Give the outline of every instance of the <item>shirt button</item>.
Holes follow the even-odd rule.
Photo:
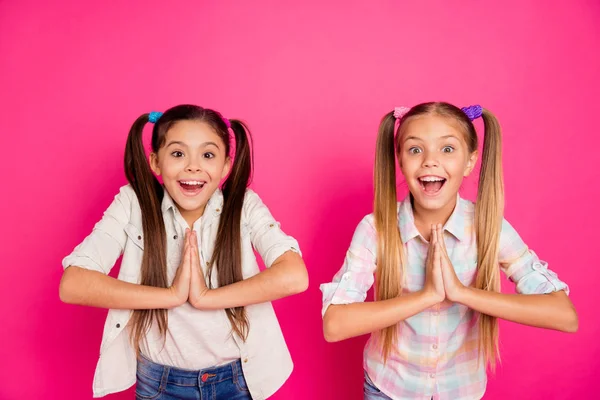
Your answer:
[[[116,328],[120,328],[120,323],[117,323],[116,326]]]
[[[433,373],[431,373],[430,376],[430,378],[433,378],[431,379],[435,378],[435,374]]]
[[[437,350],[438,346],[437,344],[433,344],[432,347],[434,350]]]
[[[138,236],[137,239],[140,240],[143,238],[140,236]]]
[[[178,237],[177,235],[174,235],[173,238],[174,239],[176,240]]]
[[[248,360],[246,357],[244,360],[244,363],[247,363],[248,361]]]

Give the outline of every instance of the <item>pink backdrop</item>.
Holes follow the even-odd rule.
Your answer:
[[[362,399],[362,349],[366,336],[331,345],[322,339],[320,283],[330,280],[341,264],[355,226],[371,210],[373,157],[377,125],[382,115],[394,106],[441,99],[464,105],[478,102],[496,113],[504,129],[506,215],[530,246],[569,284],[580,318],[580,332],[572,335],[501,323],[503,365],[490,380],[486,399],[569,399],[587,397],[596,391],[600,360],[598,301],[598,205],[598,124],[600,81],[600,4],[595,0],[545,2],[522,0],[501,3],[472,1],[288,2],[180,1],[173,5],[158,1],[100,2],[45,2],[0,0],[0,130],[2,134],[1,281],[0,399],[88,399],[106,311],[62,304],[57,297],[62,258],[88,233],[125,180],[121,161],[128,127],[139,114],[186,102],[196,103],[248,121],[254,133],[256,174],[253,185],[288,232],[300,241],[312,281],[308,292],[274,304],[295,362],[295,372],[274,399]],[[473,196],[476,182],[470,179],[464,186],[466,197]],[[132,399],[133,390],[108,398]]]

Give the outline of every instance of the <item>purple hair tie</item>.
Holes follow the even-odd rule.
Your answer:
[[[402,106],[400,107],[395,107],[394,110],[393,115],[395,118],[394,130],[394,134],[396,133],[400,124],[401,120],[410,110],[410,108]]]
[[[472,121],[482,116],[483,110],[483,108],[479,105],[471,105],[473,106],[464,107],[460,109],[467,115],[467,117]]]

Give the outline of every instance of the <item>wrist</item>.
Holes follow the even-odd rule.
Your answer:
[[[472,288],[462,285],[461,286],[457,288],[454,294],[450,300],[454,302],[463,304],[468,306],[469,300],[473,292]]]
[[[199,290],[195,293],[190,295],[189,301],[192,306],[197,309],[201,310],[205,309],[209,309],[208,305],[210,302],[211,297],[211,293],[213,293],[213,290],[207,288],[203,288],[205,289]]]
[[[443,297],[438,294],[435,290],[435,289],[424,288],[420,293],[423,302],[429,307],[439,303],[443,301]]]
[[[169,309],[177,307],[181,305],[186,301],[181,301],[181,297],[177,292],[175,287],[171,286],[171,287],[164,289],[163,289],[165,309]]]

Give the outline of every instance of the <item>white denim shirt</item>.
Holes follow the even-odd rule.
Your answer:
[[[132,283],[139,283],[141,278],[141,263],[144,246],[141,211],[137,197],[132,187],[128,185],[122,187],[100,221],[95,226],[91,234],[63,260],[63,267],[76,266],[108,274],[121,255],[123,257],[117,279]],[[252,398],[256,400],[265,399],[277,391],[292,373],[293,363],[271,302],[246,306],[250,328],[246,342],[233,335],[240,350],[243,372]],[[112,309],[107,314],[93,385],[94,398],[128,389],[135,384],[137,363],[135,351],[131,344],[127,326],[133,311]],[[247,190],[244,201],[241,223],[242,245],[242,271],[244,280],[260,272],[254,253],[254,248],[259,253],[266,267],[270,267],[278,257],[291,250],[300,253],[297,241],[281,231],[280,226],[255,192]],[[203,272],[207,271],[206,261],[212,258],[223,202],[222,191],[217,190],[207,204],[201,223],[199,240]],[[167,268],[172,269],[178,265],[183,245],[183,236],[177,234],[175,217],[181,217],[166,190],[161,206],[167,235]]]

